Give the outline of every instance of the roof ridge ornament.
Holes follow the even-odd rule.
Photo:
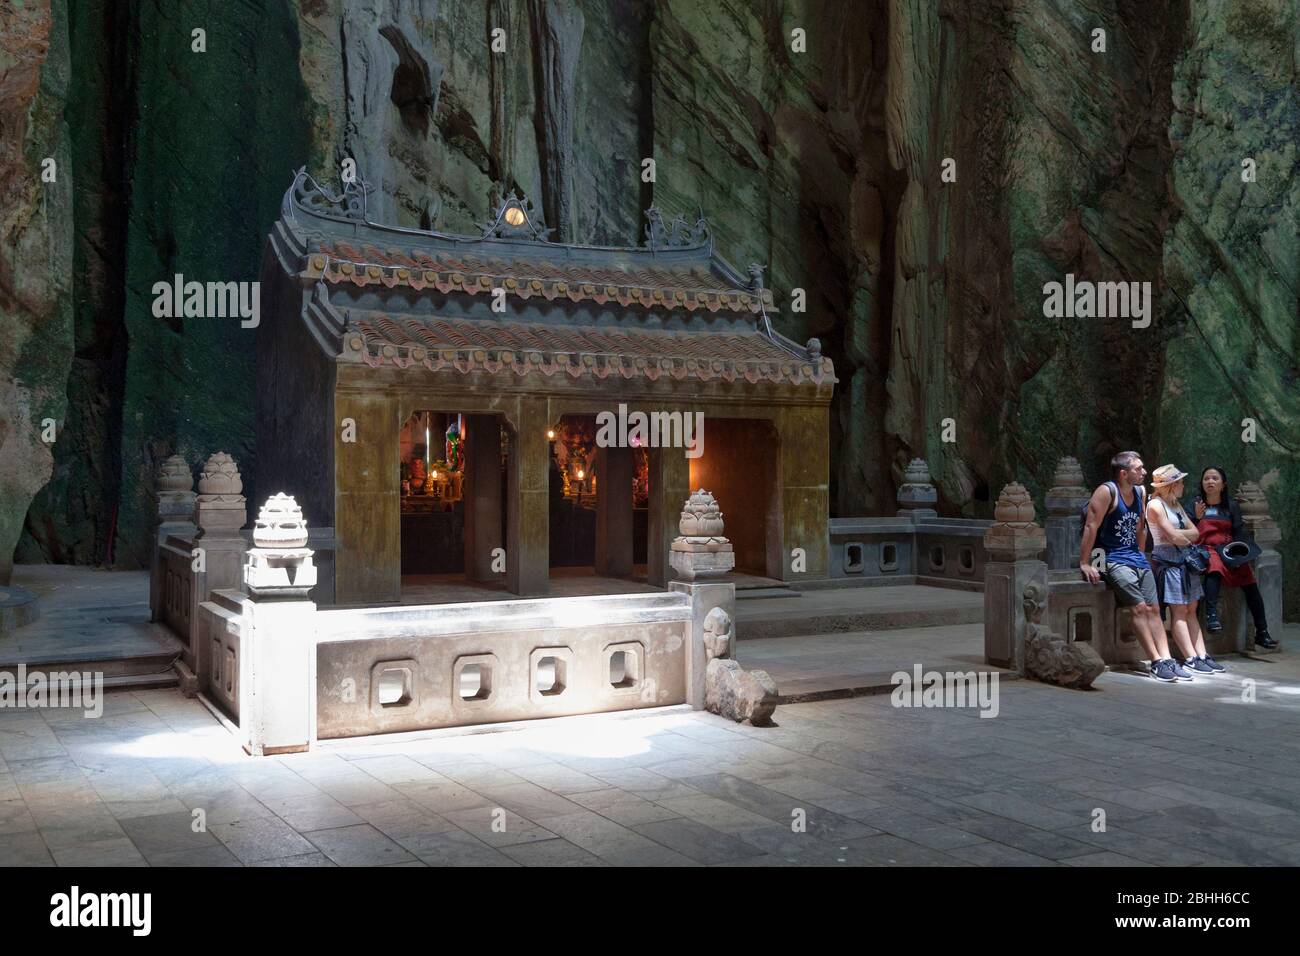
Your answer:
[[[481,239],[505,238],[547,242],[553,230],[545,227],[540,217],[536,215],[531,200],[521,193],[517,191],[513,193],[503,192],[492,218],[489,222],[480,224],[484,231]]]
[[[286,193],[282,206],[282,213],[296,222],[295,206],[315,214],[368,222],[368,197],[374,190],[374,186],[361,178],[344,183],[341,192],[335,194],[320,184],[301,166],[296,172],[292,183]]]
[[[651,205],[646,211],[645,245],[652,250],[662,248],[711,246],[712,242],[711,230],[701,210],[695,226],[691,227],[683,217],[677,216],[666,224],[662,213],[656,205]]]

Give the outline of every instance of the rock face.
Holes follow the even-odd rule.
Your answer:
[[[753,726],[768,726],[776,706],[778,693],[775,683],[764,670],[745,671],[735,660],[715,658],[708,663],[705,675],[706,688],[705,707],[708,711],[738,722],[749,720]]]
[[[7,77],[0,101],[7,136],[0,152],[6,194],[0,299],[7,326],[0,361],[4,411],[0,551],[25,519],[19,558],[141,565],[149,545],[151,475],[174,452],[194,461],[221,446],[238,458],[254,495],[251,331],[232,321],[155,318],[150,289],[177,273],[205,282],[255,279],[263,239],[297,165],[333,186],[346,157],[372,185],[372,214],[405,225],[471,231],[508,189],[529,195],[561,240],[622,245],[643,235],[652,203],[669,216],[707,214],[720,251],[737,264],[766,263],[765,283],[783,306],[772,322],[797,342],[816,336],[840,378],[832,422],[831,505],[836,515],[889,514],[912,459],[928,461],[940,512],[989,517],[995,489],[1018,477],[1040,501],[1061,456],[1076,455],[1089,486],[1123,447],[1260,481],[1283,528],[1290,606],[1300,607],[1300,374],[1294,344],[1300,282],[1296,5],[1290,0],[1127,2],[1123,0],[862,0],[858,2],[699,0],[312,0],[216,5],[190,0],[88,1],[34,0],[4,22]],[[1154,301],[1148,329],[1115,319],[1045,318],[1043,285],[1065,278],[1150,282]],[[60,418],[51,482],[27,505],[51,466],[27,420]],[[32,158],[65,150],[57,188],[41,189]],[[74,286],[57,270],[19,269],[18,262],[71,261]],[[207,29],[207,52],[192,52],[192,29]],[[1242,442],[1244,418],[1256,421],[1256,442]],[[1242,160],[1254,160],[1255,181],[1242,183]]]
[[[63,440],[67,381],[73,353],[71,215],[74,173],[62,103],[67,100],[70,69],[67,12],[62,5],[35,3],[8,6],[0,21],[0,206],[0,586],[9,584],[15,548],[31,498],[49,479],[53,464],[53,439]]]

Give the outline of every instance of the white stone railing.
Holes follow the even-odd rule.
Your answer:
[[[194,571],[192,555],[187,542],[176,536],[170,536],[159,545],[158,559],[154,564],[154,573],[160,576],[157,586],[160,606],[158,610],[159,619],[188,647],[192,646],[191,631],[197,606],[204,593],[205,573]]]
[[[734,585],[711,578],[719,549],[692,554],[694,576],[664,591],[602,596],[492,601],[447,605],[320,609],[306,597],[315,579],[305,524],[293,500],[276,495],[260,515],[245,560],[243,590],[216,589],[199,605],[193,629],[198,688],[238,724],[245,750],[256,755],[309,750],[321,740],[683,704],[705,706],[704,671],[711,659],[734,652]]]

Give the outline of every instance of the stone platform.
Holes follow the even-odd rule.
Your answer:
[[[42,613],[39,620],[0,635],[0,669],[9,669],[21,663],[30,668],[56,665],[65,669],[93,670],[104,673],[106,684],[123,683],[133,685],[175,682],[170,668],[181,651],[181,643],[164,627],[150,622],[148,571],[108,571],[86,567],[55,565],[15,565],[13,583],[38,595]]]

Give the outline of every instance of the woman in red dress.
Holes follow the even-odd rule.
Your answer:
[[[1210,553],[1210,564],[1204,579],[1204,595],[1206,627],[1211,633],[1223,630],[1217,609],[1222,586],[1241,588],[1254,622],[1256,644],[1265,649],[1275,649],[1279,644],[1269,636],[1263,599],[1250,562],[1234,568],[1226,565],[1217,551],[1218,547],[1243,538],[1243,525],[1241,512],[1237,502],[1230,496],[1225,469],[1212,465],[1203,471],[1200,490],[1193,503],[1198,529],[1201,533],[1199,543],[1207,547]]]

